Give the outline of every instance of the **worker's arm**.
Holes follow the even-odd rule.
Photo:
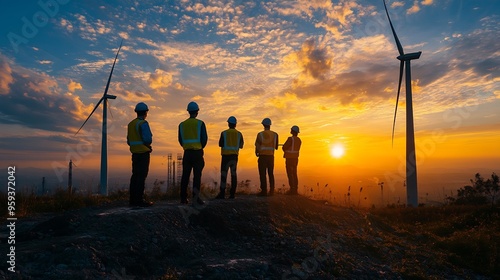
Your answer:
[[[224,147],[224,132],[221,132],[220,138],[219,141],[219,147]]]
[[[153,136],[149,125],[146,121],[141,124],[141,137],[144,144],[144,145],[149,146],[152,144],[152,136]]]
[[[200,141],[203,149],[205,147],[208,141],[208,137],[206,127],[204,122],[202,122],[201,128],[201,132],[200,139],[201,137]]]
[[[237,132],[240,134],[240,140],[239,147],[240,149],[243,148],[244,144],[243,136],[241,132]]]
[[[181,124],[179,124],[178,129],[178,141],[181,146],[183,146],[183,143],[181,135]]]

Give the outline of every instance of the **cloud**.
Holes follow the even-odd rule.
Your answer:
[[[98,35],[101,35],[111,33],[113,30],[113,21],[104,21],[100,19],[93,21],[93,18],[88,19],[87,16],[80,14],[73,15],[76,20],[70,23],[70,21],[64,20],[60,22],[61,26],[70,32],[71,32],[75,29],[79,32],[79,36],[84,39],[92,41],[97,41]]]
[[[67,30],[67,31],[71,33],[72,31],[73,33],[73,26],[71,22],[72,21],[67,20],[63,18],[62,18],[59,23],[61,27],[62,27]]]
[[[77,90],[82,90],[82,85],[79,83],[73,81],[70,81],[69,85],[68,83],[68,90],[71,92],[75,92]]]
[[[2,122],[6,124],[15,124],[30,128],[51,131],[69,132],[74,130],[91,109],[84,106],[79,97],[69,94],[65,94],[54,78],[46,74],[23,68],[12,63],[0,56],[0,66],[2,67],[0,84],[3,88],[2,89],[3,100],[0,104],[0,115],[2,115]],[[10,77],[6,77],[7,69],[10,69]]]
[[[151,73],[148,82],[149,87],[153,89],[164,89],[168,87],[172,84],[173,80],[173,75],[160,69],[156,69],[154,73]]]
[[[433,5],[434,1],[435,0],[425,0],[417,1],[419,0],[414,0],[412,7],[411,7],[407,10],[407,14],[414,14],[420,12],[421,8],[420,5],[424,6],[428,6]],[[395,6],[394,4],[393,6]]]
[[[9,85],[13,83],[12,70],[8,62],[0,56],[0,95],[7,95],[9,92]]]
[[[53,64],[53,61],[47,60],[38,60],[37,63],[44,65],[49,64]]]
[[[332,60],[330,57],[326,48],[320,48],[316,43],[314,39],[308,39],[302,45],[301,49],[291,54],[283,59],[287,62],[295,62],[301,71],[301,74],[294,82],[299,85],[311,78],[315,80],[323,80],[326,74],[330,71],[332,64]]]

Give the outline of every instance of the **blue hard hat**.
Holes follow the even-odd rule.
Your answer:
[[[272,123],[270,118],[264,118],[261,123],[261,124],[265,125],[269,125],[269,127]]]
[[[295,125],[291,127],[291,130],[298,133],[300,132],[299,129],[299,127]]]
[[[187,109],[187,111],[198,111],[199,109],[199,107],[197,103],[193,101],[192,101],[188,104]]]
[[[143,102],[138,103],[135,107],[135,112],[149,111],[148,106]]]
[[[233,124],[237,124],[237,120],[234,116],[230,116],[227,121],[228,123]]]

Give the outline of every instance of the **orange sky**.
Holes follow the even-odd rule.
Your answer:
[[[31,19],[42,11],[39,5],[13,2],[7,6],[0,28],[8,40],[0,41],[0,162],[2,166],[15,165],[21,170],[20,180],[28,186],[39,185],[40,177],[45,176],[53,186],[65,186],[67,162],[72,159],[76,165],[74,175],[84,177],[79,181],[95,185],[99,176],[100,138],[102,107],[98,108],[80,133],[74,136],[102,95],[119,42],[124,41],[108,92],[118,97],[110,102],[108,125],[109,185],[126,187],[130,171],[130,156],[125,140],[127,123],[134,117],[133,107],[139,102],[146,102],[151,110],[148,118],[153,132],[153,150],[149,186],[155,179],[166,180],[167,154],[182,152],[177,140],[177,125],[187,117],[186,106],[192,99],[200,105],[200,119],[205,121],[209,136],[203,180],[208,184],[218,179],[220,153],[217,143],[228,117],[234,115],[247,143],[240,155],[240,179],[250,179],[257,185],[257,160],[253,153],[256,134],[262,129],[261,120],[267,116],[273,120],[272,129],[280,134],[280,142],[284,143],[292,125],[299,125],[303,144],[299,165],[300,185],[306,187],[328,184],[341,196],[349,185],[376,193],[377,183],[384,182],[386,190],[397,198],[403,190],[405,139],[405,110],[404,83],[399,105],[393,147],[391,138],[399,70],[398,52],[381,1],[266,1],[243,4],[232,1],[209,1],[204,4],[187,1],[166,2],[161,5],[147,1],[123,1],[98,5],[75,0],[61,5],[47,23],[28,34],[22,18]],[[437,197],[463,186],[478,172],[487,177],[500,171],[500,83],[497,3],[493,0],[456,2],[420,1],[413,2],[387,1],[393,23],[406,52],[422,51],[421,58],[412,62],[413,104],[420,196],[428,192]],[[282,151],[276,153],[277,185],[286,184]],[[343,145],[345,153],[337,159],[330,154],[334,145]]]

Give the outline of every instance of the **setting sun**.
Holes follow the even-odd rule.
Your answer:
[[[330,154],[335,158],[339,158],[343,156],[345,152],[345,150],[342,144],[334,144],[330,149]]]

